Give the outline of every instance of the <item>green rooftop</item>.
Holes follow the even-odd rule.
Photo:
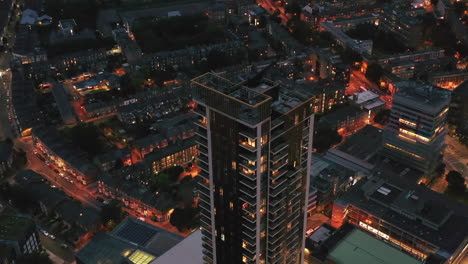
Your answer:
[[[0,215],[0,240],[21,240],[28,232],[34,224],[30,219],[23,217],[7,215]]]
[[[329,254],[328,258],[334,261],[338,264],[357,264],[368,263],[391,264],[421,264],[422,262],[378,239],[358,229],[354,229],[343,239],[336,246]]]

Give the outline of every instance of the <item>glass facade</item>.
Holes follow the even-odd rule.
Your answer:
[[[198,135],[200,177],[200,201],[204,259],[205,263],[299,263],[303,260],[304,230],[304,221],[307,205],[308,176],[311,156],[309,144],[312,128],[312,108],[309,107],[310,101],[306,100],[285,112],[280,112],[272,106],[273,98],[267,95],[246,87],[232,84],[227,80],[213,74],[205,74],[193,80],[194,98],[198,105],[195,111],[200,117]]]

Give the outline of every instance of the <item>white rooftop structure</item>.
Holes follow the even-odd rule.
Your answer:
[[[42,24],[46,25],[51,23],[52,17],[45,15],[39,17],[37,12],[35,10],[29,9],[25,9],[22,14],[22,16],[20,22],[21,25],[27,25]]]
[[[202,244],[202,237],[201,230],[197,230],[159,257],[150,263],[151,264],[203,264]]]
[[[364,107],[366,110],[372,110],[372,109],[380,107],[386,104],[384,100],[379,99],[377,100],[376,100],[366,104]]]
[[[319,244],[321,242],[327,240],[330,236],[332,232],[332,231],[324,226],[320,226],[320,228],[315,231],[309,238],[310,239],[315,243]]]
[[[302,9],[305,13],[306,12],[310,14],[314,13],[313,12],[313,9],[308,5],[307,5]]]
[[[366,91],[358,93],[348,97],[349,99],[353,101],[357,104],[360,105],[376,99],[379,98],[379,95],[371,91]]]
[[[20,24],[25,25],[32,25],[36,23],[36,18],[37,20],[38,16],[37,12],[31,9],[25,9],[22,14],[21,21],[20,19]]]
[[[168,17],[172,17],[181,16],[181,15],[180,11],[169,11],[168,13]]]

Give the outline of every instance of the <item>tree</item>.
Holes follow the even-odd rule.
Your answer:
[[[100,133],[97,127],[92,123],[81,123],[74,127],[64,129],[64,133],[72,142],[75,146],[79,146],[83,151],[87,152],[90,156],[94,156],[101,153],[105,150],[105,146],[104,142],[100,138]]]
[[[345,63],[352,64],[355,62],[362,62],[362,56],[357,52],[350,48],[346,48],[341,55],[342,58]]]
[[[214,69],[224,67],[230,64],[229,62],[230,60],[229,56],[226,52],[219,50],[215,49],[210,51],[207,57],[207,62],[210,69]]]
[[[161,172],[157,174],[156,173],[154,180],[155,189],[160,190],[167,190],[170,184],[169,176],[167,173]]]
[[[311,26],[308,26],[306,22],[303,21],[296,17],[294,17],[288,21],[287,25],[291,30],[292,31],[291,35],[298,41],[303,44],[307,44],[309,41],[312,35],[312,31],[310,27]]]
[[[198,208],[190,207],[186,207],[188,208],[177,208],[172,212],[170,220],[170,223],[174,226],[180,231],[190,230],[199,227],[199,212]]]
[[[391,112],[391,110],[389,109],[383,109],[377,113],[376,114],[374,117],[374,122],[381,125],[386,125],[387,121],[388,122]]]
[[[298,2],[297,1],[293,1],[286,5],[284,9],[286,14],[292,14],[294,16],[299,17],[302,11],[302,9]]]
[[[446,166],[444,163],[441,163],[436,169],[435,171],[437,179],[438,178],[439,178],[444,175]]]
[[[383,74],[383,69],[379,64],[373,63],[368,66],[365,76],[366,78],[375,83],[377,83],[379,82],[381,77]]]
[[[465,193],[466,191],[465,179],[464,178],[458,171],[450,171],[446,176],[446,180],[448,183],[447,192],[451,194],[457,195],[461,195]]]
[[[168,168],[164,170],[163,169],[163,173],[169,174],[168,175],[168,177],[171,182],[177,182],[180,176],[184,171],[183,167],[181,166],[172,166]]]
[[[281,14],[279,10],[275,10],[275,12],[274,13],[270,15],[270,20],[279,24],[280,23],[282,22],[281,18],[278,16]]]
[[[13,206],[19,210],[24,212],[33,207],[37,206],[37,201],[32,198],[31,194],[21,187],[17,185],[12,185],[8,183],[3,183],[0,187],[0,198],[6,201],[10,201]]]
[[[352,38],[360,40],[366,40],[373,39],[378,30],[378,27],[374,25],[369,23],[364,23],[366,24],[361,24],[357,26],[353,29],[348,30],[346,33],[348,35]]]
[[[319,125],[314,135],[313,146],[317,151],[321,153],[326,151],[332,146],[342,141],[342,136],[339,135],[336,130],[332,129],[329,125]]]
[[[112,200],[111,202],[101,207],[101,220],[104,225],[109,229],[111,230],[112,229],[123,219],[125,215],[122,204],[120,201],[116,200]]]
[[[38,264],[53,264],[53,262],[46,253],[40,253],[37,252],[33,253],[25,255],[21,255],[16,259],[16,263],[19,264],[33,264],[31,263]]]

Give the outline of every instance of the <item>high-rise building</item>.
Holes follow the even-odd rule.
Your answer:
[[[398,90],[393,99],[392,109],[389,122],[384,131],[383,147],[385,155],[408,166],[426,173],[430,173],[440,164],[442,156],[441,152],[443,149],[446,134],[445,127],[450,99],[450,92],[446,90],[430,85],[423,84],[416,82],[404,81],[395,84]]]
[[[311,162],[311,148],[313,131],[312,92],[301,87],[289,88],[281,87],[276,83],[267,80],[242,82],[237,84],[212,73],[208,73],[191,80],[194,98],[198,105],[195,111],[200,117],[198,134],[199,150],[200,154],[198,164],[201,169],[200,200],[204,262],[221,264],[258,263],[302,263],[304,258],[305,224]]]

